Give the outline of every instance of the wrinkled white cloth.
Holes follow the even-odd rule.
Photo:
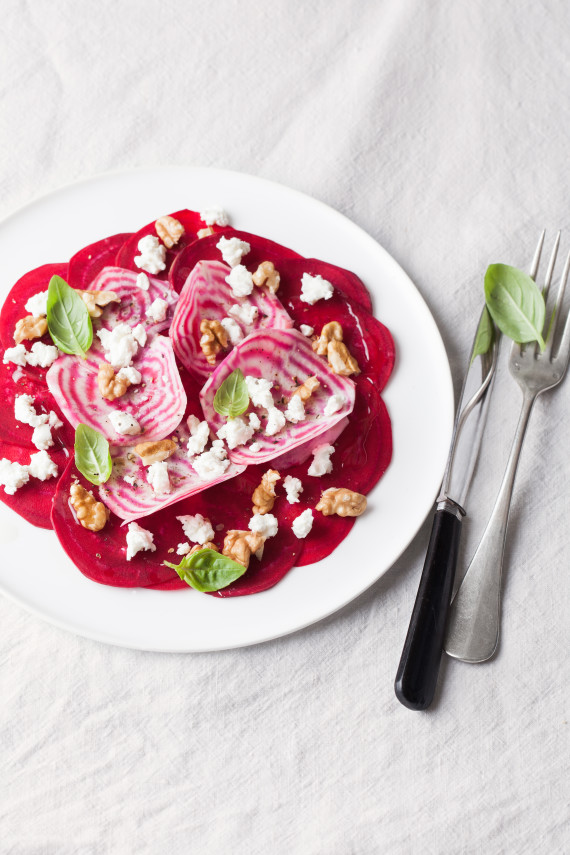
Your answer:
[[[392,687],[430,532],[427,522],[400,560],[373,588],[336,616],[292,636],[248,649],[200,655],[161,655],[113,648],[65,633],[0,598],[0,849],[14,855],[94,855],[98,853],[207,853],[367,855],[371,853],[550,853],[568,853],[570,846],[568,756],[570,575],[567,537],[570,405],[567,385],[537,403],[521,460],[507,544],[502,644],[495,661],[479,667],[444,661],[435,705],[425,714],[400,707]],[[0,63],[0,217],[62,185],[106,170],[170,164],[215,165],[269,177],[315,196],[343,212],[378,239],[411,275],[436,317],[459,388],[480,303],[483,271],[493,260],[526,265],[540,229],[567,228],[570,71],[567,2],[464,0],[314,0],[304,3],[221,0],[217,3],[6,0],[2,12]],[[495,401],[473,495],[474,505],[489,513],[516,419],[509,390]],[[482,522],[467,522],[465,552],[474,549]]]

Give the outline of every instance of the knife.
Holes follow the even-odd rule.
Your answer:
[[[465,506],[482,439],[497,362],[499,337],[489,317],[483,309],[470,353],[470,360],[456,414],[451,444],[440,493],[436,501],[436,509],[429,543],[415,603],[395,680],[395,692],[399,701],[409,709],[420,710],[428,708],[433,700],[443,649],[443,640],[455,574],[463,518],[466,514]],[[485,353],[479,353],[483,324],[490,324],[491,341]]]

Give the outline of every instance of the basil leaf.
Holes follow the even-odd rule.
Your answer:
[[[180,578],[190,586],[201,592],[217,591],[231,584],[245,573],[246,567],[211,549],[204,548],[194,553],[185,555],[179,565],[164,561],[165,565],[177,571]]]
[[[47,308],[47,316],[48,330],[55,345],[63,352],[84,357],[92,342],[93,336],[92,322],[85,304],[79,294],[60,277],[56,275],[51,278],[48,289]]]
[[[477,331],[471,359],[471,364],[477,356],[486,354],[489,350],[493,343],[495,335],[495,329],[492,318],[486,305],[485,304]]]
[[[542,351],[546,347],[542,335],[545,318],[545,303],[543,295],[532,278],[526,273],[508,265],[495,264],[489,266],[485,275],[485,297],[487,306],[494,321],[503,333],[518,343],[537,341]]]
[[[223,382],[217,391],[214,398],[213,405],[217,413],[230,419],[242,414],[246,411],[249,405],[249,395],[244,375],[239,368],[231,373]]]
[[[100,485],[109,479],[112,469],[112,463],[108,440],[96,430],[85,424],[79,424],[76,429],[75,436],[75,465],[82,475],[93,484]]]

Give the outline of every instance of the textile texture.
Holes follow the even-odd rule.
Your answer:
[[[500,652],[491,663],[475,667],[444,659],[435,704],[425,714],[408,711],[394,698],[393,683],[427,546],[429,520],[392,569],[345,610],[293,636],[245,649],[198,655],[153,654],[114,648],[66,633],[0,598],[0,849],[4,855],[98,855],[104,853],[368,855],[372,853],[518,853],[570,852],[568,763],[570,659],[568,546],[570,405],[567,383],[537,402],[521,459],[508,535]],[[564,2],[465,0],[331,0],[242,2],[5,0],[0,35],[0,218],[62,185],[109,170],[175,164],[224,167],[270,178],[317,197],[348,216],[377,239],[409,273],[438,321],[458,391],[481,303],[483,272],[492,261],[526,266],[541,229],[568,229],[570,102],[569,6]],[[481,516],[466,522],[462,566],[473,551],[496,494],[516,421],[519,393],[502,370],[471,500]]]

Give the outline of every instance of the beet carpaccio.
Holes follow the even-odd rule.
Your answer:
[[[24,275],[11,290],[0,313],[2,407],[0,411],[0,498],[33,525],[52,529],[76,567],[92,580],[108,585],[169,590],[189,585],[222,598],[255,593],[275,585],[292,566],[314,563],[333,552],[366,508],[366,495],[385,472],[392,455],[391,423],[380,394],[394,366],[394,344],[388,329],[372,315],[369,292],[353,273],[297,253],[270,240],[232,228],[221,208],[202,212],[177,211],[143,227],[140,232],[114,235],[83,248],[67,263],[47,264]]]

